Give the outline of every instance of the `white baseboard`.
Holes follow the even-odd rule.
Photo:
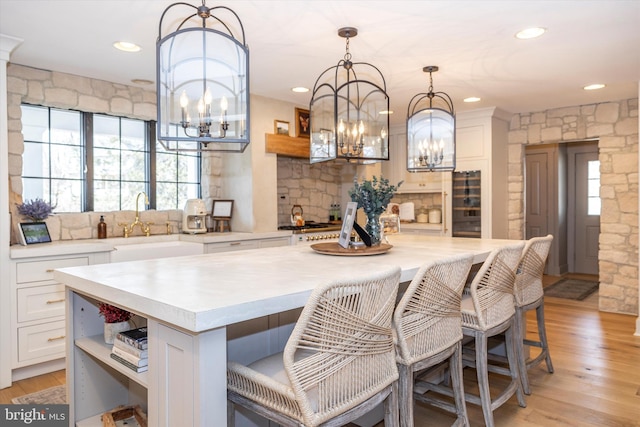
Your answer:
[[[12,380],[13,382],[40,375],[60,370],[65,369],[66,365],[66,359],[64,358],[58,359],[22,368],[14,369],[12,372]]]

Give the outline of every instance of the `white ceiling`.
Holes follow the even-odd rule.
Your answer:
[[[250,53],[251,93],[308,106],[310,94],[291,93],[293,86],[312,87],[319,74],[342,59],[345,49],[344,39],[337,36],[338,27],[356,26],[360,33],[349,42],[353,60],[374,63],[385,76],[395,124],[406,120],[407,105],[411,96],[428,90],[428,75],[421,71],[424,66],[437,65],[441,70],[434,74],[434,90],[447,92],[453,99],[456,111],[496,106],[514,113],[637,97],[640,78],[640,0],[506,1],[426,1],[223,0],[215,2],[208,0],[208,7],[223,5],[232,8],[243,22]],[[131,79],[155,80],[155,47],[160,16],[172,0],[0,0],[0,33],[25,40],[11,55],[10,62],[131,85]],[[549,29],[543,37],[532,40],[516,40],[514,33],[529,26],[541,26]],[[115,50],[111,45],[118,40],[132,41],[143,47],[140,53],[125,53]],[[584,84],[605,83],[607,88],[597,91],[583,91]],[[464,104],[461,99],[471,96],[482,97],[481,103]],[[198,6],[200,0],[186,1]]]

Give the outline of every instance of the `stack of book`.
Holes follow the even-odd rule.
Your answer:
[[[118,333],[115,340],[110,357],[128,367],[136,372],[143,372],[148,370],[147,327],[142,327]]]

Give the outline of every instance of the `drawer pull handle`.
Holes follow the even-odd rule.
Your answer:
[[[241,242],[234,242],[230,243],[230,246],[236,246],[241,244]]]
[[[64,334],[63,336],[53,337],[55,338],[50,338],[46,341],[50,342],[63,339],[65,338]]]
[[[46,304],[51,304],[63,302],[65,301],[64,297],[63,299],[54,300],[50,300],[46,301]]]
[[[47,269],[46,271],[47,273],[51,273],[54,272],[54,269]]]

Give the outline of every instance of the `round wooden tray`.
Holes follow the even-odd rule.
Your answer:
[[[315,251],[321,254],[340,256],[363,256],[384,254],[390,250],[393,246],[389,244],[381,244],[377,246],[367,247],[368,246],[354,247],[350,247],[346,249],[341,246],[336,242],[324,242],[324,243],[311,244],[311,248]]]

